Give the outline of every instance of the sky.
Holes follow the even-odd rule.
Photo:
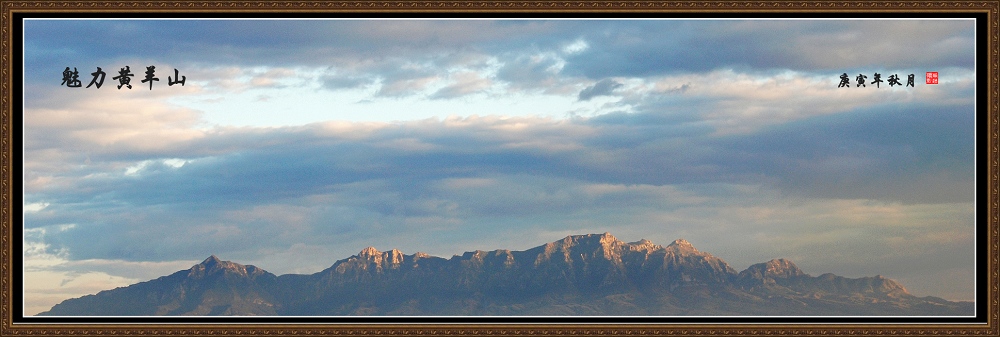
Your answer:
[[[25,315],[33,315],[67,299],[144,281],[188,268],[211,255],[276,273],[315,273],[368,247],[448,257],[472,250],[527,249],[571,235],[609,232],[627,243],[645,238],[662,245],[681,238],[741,269],[776,258],[788,258],[813,277],[828,272],[847,277],[884,276],[900,281],[913,295],[972,301],[974,295],[975,33],[973,20],[439,20],[430,19],[296,20],[31,20],[24,22],[23,192]],[[65,67],[76,69],[81,88],[61,84]],[[113,79],[127,65],[131,73],[131,90]],[[98,66],[106,73],[102,86],[86,88]],[[939,72],[939,84],[925,84],[926,72]],[[157,81],[141,82],[151,65]],[[841,74],[849,75],[849,86],[839,87]],[[857,75],[867,75],[865,87],[857,86]],[[887,85],[894,74],[904,85]],[[915,74],[914,86],[905,86],[909,74]],[[885,81],[874,87],[875,72]],[[168,85],[180,75],[185,84]]]

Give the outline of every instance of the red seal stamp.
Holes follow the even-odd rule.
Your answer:
[[[938,84],[938,72],[927,72],[926,75],[926,84]]]

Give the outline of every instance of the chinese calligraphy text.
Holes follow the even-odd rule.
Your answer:
[[[78,78],[79,74],[77,68],[66,67],[62,74],[62,82],[60,86],[64,85],[71,88],[77,88],[81,87],[81,82]],[[113,80],[117,80],[119,84],[117,87],[120,91],[124,86],[128,89],[132,89],[131,78],[136,75],[131,72],[130,66],[125,66],[118,71],[118,76],[112,77]],[[101,67],[96,67],[97,71],[90,73],[93,77],[89,84],[84,88],[89,88],[96,85],[96,89],[100,89],[104,82],[106,74]],[[150,90],[152,90],[154,81],[159,81],[159,78],[155,77],[155,66],[146,66],[145,76],[141,83],[149,83]],[[176,84],[184,85],[186,81],[186,76],[180,76],[179,70],[175,68],[173,77],[168,76],[168,86],[172,86]]]
[[[907,77],[907,82],[905,85],[899,81],[900,77],[896,74],[890,74],[887,83],[890,87],[898,86],[909,87],[914,87],[914,78],[915,74],[909,74]],[[863,74],[859,74],[855,77],[856,87],[867,87],[866,84],[867,76]],[[850,76],[846,73],[839,76],[840,81],[838,87],[850,87]],[[880,84],[884,82],[880,73],[873,73],[873,80],[869,84],[874,84],[876,88],[880,88]],[[937,72],[927,72],[927,84],[932,84],[937,84]],[[932,73],[933,75],[933,83],[932,82]]]

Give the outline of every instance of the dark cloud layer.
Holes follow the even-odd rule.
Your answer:
[[[737,177],[761,177],[792,191],[812,197],[888,199],[909,202],[971,202],[974,171],[974,134],[965,130],[973,130],[973,107],[936,107],[924,105],[902,106],[866,108],[853,112],[798,121],[770,128],[754,135],[730,137],[720,140],[720,146],[729,149],[726,156],[714,159],[725,170],[720,174]]]
[[[611,79],[604,79],[586,88],[579,93],[578,98],[581,101],[587,101],[594,97],[600,96],[611,95],[615,89],[617,89],[623,86],[623,84]]]

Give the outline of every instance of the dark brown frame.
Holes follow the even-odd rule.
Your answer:
[[[0,144],[0,323],[0,335],[327,335],[730,335],[1000,335],[1000,287],[998,283],[1000,259],[1000,218],[998,172],[998,120],[1000,116],[1000,55],[1000,0],[978,1],[746,1],[730,2],[708,1],[460,1],[382,0],[360,1],[120,1],[48,1],[0,0]],[[338,13],[454,13],[479,14],[492,12],[561,14],[572,13],[699,13],[739,12],[748,13],[836,13],[851,14],[884,12],[923,13],[961,12],[986,14],[988,30],[978,38],[987,38],[986,100],[988,155],[979,161],[987,163],[987,237],[986,282],[979,290],[986,293],[986,324],[807,324],[691,324],[687,323],[578,325],[549,323],[483,324],[408,324],[385,323],[307,324],[282,323],[278,324],[187,323],[175,324],[80,324],[14,323],[13,292],[11,279],[20,265],[14,264],[12,243],[16,236],[12,215],[15,211],[12,187],[16,174],[12,145],[13,115],[13,85],[12,75],[20,71],[20,65],[12,65],[13,15],[20,12],[84,13],[97,11],[123,13],[173,12],[194,13]]]

